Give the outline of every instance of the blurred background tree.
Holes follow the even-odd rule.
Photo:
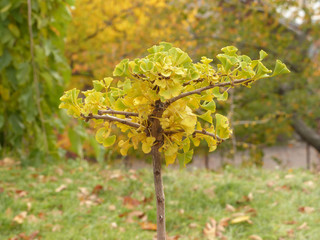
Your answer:
[[[87,89],[93,79],[100,79],[111,74],[113,66],[117,64],[119,59],[143,56],[145,47],[154,45],[162,41],[170,42],[188,52],[191,58],[198,62],[202,55],[215,56],[221,48],[227,45],[235,45],[242,53],[256,59],[256,51],[262,49],[269,53],[266,65],[279,57],[293,73],[276,81],[272,79],[263,84],[257,83],[254,91],[243,91],[239,89],[232,92],[228,103],[219,103],[220,110],[230,113],[234,130],[233,140],[222,144],[221,149],[227,149],[231,156],[238,150],[250,148],[251,156],[263,156],[259,147],[287,143],[296,135],[320,151],[320,110],[319,106],[320,86],[320,53],[320,3],[316,0],[298,0],[294,1],[274,0],[220,0],[216,1],[192,0],[155,0],[145,1],[85,0],[69,1],[55,0],[51,1],[29,0],[1,0],[0,5],[1,26],[0,61],[0,139],[1,155],[6,155],[12,151],[26,157],[43,157],[47,149],[51,154],[57,154],[59,147],[67,148],[70,157],[84,157],[88,155],[103,162],[106,153],[102,146],[96,145],[92,133],[79,125],[75,126],[72,122],[66,131],[58,135],[58,145],[55,137],[61,128],[59,122],[68,120],[56,110],[63,89],[75,87]],[[66,86],[70,75],[69,64],[72,70],[71,82]],[[67,30],[66,25],[72,16],[72,21]],[[32,38],[29,29],[28,22],[31,22]],[[31,15],[28,19],[28,10],[32,6]],[[257,125],[249,129],[250,124]]]
[[[244,53],[254,58],[257,49],[262,49],[269,53],[268,61],[271,62],[280,57],[287,65],[293,73],[277,81],[271,79],[266,83],[256,85],[254,91],[247,91],[237,90],[232,93],[229,103],[223,106],[225,111],[231,110],[231,115],[234,131],[233,141],[225,145],[226,149],[232,147],[231,155],[238,149],[250,148],[253,156],[263,156],[259,147],[282,143],[287,143],[295,132],[305,141],[320,151],[320,136],[317,132],[317,122],[320,116],[319,99],[320,72],[319,67],[319,53],[320,43],[319,36],[320,5],[318,1],[263,1],[245,0],[241,1],[231,0],[209,1],[198,0],[168,1],[163,0],[155,1],[107,1],[96,0],[90,1],[78,0],[72,12],[73,20],[67,39],[66,55],[70,61],[72,69],[72,79],[71,86],[81,86],[85,89],[92,78],[100,79],[111,73],[111,69],[122,57],[142,56],[142,46],[155,44],[160,41],[168,41],[191,53],[191,58],[198,60],[201,55],[215,56],[220,48],[226,45],[233,45],[237,47]],[[247,128],[251,124],[257,125],[253,128]]]
[[[0,157],[8,155],[19,156],[21,160],[30,159],[38,159],[47,160],[52,156],[57,157],[58,151],[55,132],[59,125],[60,118],[53,118],[58,112],[59,99],[70,77],[70,68],[64,56],[64,39],[66,32],[66,23],[72,18],[67,6],[73,1],[55,0],[49,1],[1,0],[0,5],[0,87]]]

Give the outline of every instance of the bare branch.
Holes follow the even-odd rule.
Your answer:
[[[118,118],[113,116],[105,115],[102,116],[98,115],[88,114],[90,115],[86,116],[83,114],[81,114],[81,117],[85,118],[86,122],[87,121],[91,119],[104,119],[108,121],[115,121],[132,127],[136,128],[140,128],[141,126],[140,124],[132,122],[130,120]]]
[[[106,110],[98,110],[98,114],[101,115],[106,114],[110,114],[123,115],[127,117],[132,116],[136,116],[137,118],[138,114],[139,113],[128,112],[122,111],[118,111],[110,109]]]
[[[216,87],[222,87],[230,85],[237,85],[250,82],[251,81],[254,79],[248,78],[245,79],[241,79],[235,80],[231,82],[227,82],[219,83],[212,84],[205,87],[200,88],[195,90],[183,93],[166,101],[165,105],[166,107],[170,105],[172,103],[184,97],[195,94],[199,94],[204,91]]]
[[[267,119],[255,120],[247,120],[235,121],[233,125],[236,126],[241,125],[252,124],[254,125],[259,124],[263,124],[268,122],[269,120],[270,122],[270,118],[265,118]]]

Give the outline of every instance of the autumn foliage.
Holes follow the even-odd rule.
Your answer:
[[[220,62],[215,69],[211,64],[212,59],[202,57],[200,62],[194,64],[188,54],[168,43],[161,43],[148,49],[149,55],[143,58],[133,60],[123,59],[115,68],[113,74],[117,81],[110,77],[93,81],[94,89],[84,91],[74,89],[67,91],[62,98],[60,108],[65,108],[73,117],[85,120],[93,119],[95,123],[97,141],[107,147],[112,146],[116,141],[116,136],[112,134],[113,125],[117,127],[126,135],[126,139],[118,141],[121,154],[126,156],[129,148],[137,149],[141,147],[144,153],[149,153],[156,140],[155,136],[151,135],[151,118],[157,117],[160,121],[162,139],[160,151],[164,153],[166,164],[173,164],[178,157],[181,166],[189,162],[192,158],[193,153],[192,146],[198,146],[201,140],[205,140],[209,147],[210,151],[214,151],[219,143],[228,138],[231,133],[227,118],[216,112],[216,100],[223,101],[228,98],[228,90],[238,85],[250,87],[252,83],[259,79],[289,72],[285,65],[278,60],[273,72],[264,66],[262,61],[267,55],[264,51],[260,51],[260,59],[252,60],[247,56],[237,54],[237,48],[231,46],[223,48],[221,53],[217,57]],[[156,115],[155,108],[162,112]],[[204,122],[209,123],[209,127],[204,127]],[[201,114],[197,113],[197,109],[201,109]],[[80,97],[82,93],[86,98]]]

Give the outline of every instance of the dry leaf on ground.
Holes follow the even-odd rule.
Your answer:
[[[299,212],[309,214],[315,211],[316,210],[312,207],[304,206],[300,207],[298,209]]]
[[[27,216],[27,212],[25,211],[24,211],[20,213],[13,218],[13,221],[19,224],[22,224],[23,223]]]
[[[248,237],[250,238],[248,239],[253,240],[263,240],[260,236],[256,235],[252,235]]]
[[[57,188],[56,188],[55,192],[57,192],[57,193],[62,191],[67,188],[67,186],[63,184],[62,185]]]
[[[156,231],[157,229],[157,225],[153,223],[149,222],[143,222],[139,223],[140,225],[143,230],[149,230]]]

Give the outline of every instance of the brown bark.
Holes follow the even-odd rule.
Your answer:
[[[149,121],[151,125],[151,135],[156,139],[153,148],[152,146],[153,166],[154,182],[156,198],[157,212],[157,240],[166,240],[165,212],[165,198],[161,170],[161,155],[159,149],[163,143],[163,130],[160,124],[159,118],[161,118],[163,111],[163,107],[161,102],[157,100],[153,114],[149,117]]]
[[[207,151],[205,153],[205,159],[204,157],[205,163],[205,167],[208,171],[209,169],[209,155]]]
[[[157,214],[157,240],[165,240],[166,238],[165,214],[165,198],[162,179],[161,170],[161,158],[159,150],[157,146],[152,147],[153,163],[154,183],[156,196]]]
[[[312,146],[320,153],[320,135],[314,130],[308,126],[307,126],[303,120],[296,116],[293,116],[292,121],[292,125],[297,134],[308,144],[309,144]]]

